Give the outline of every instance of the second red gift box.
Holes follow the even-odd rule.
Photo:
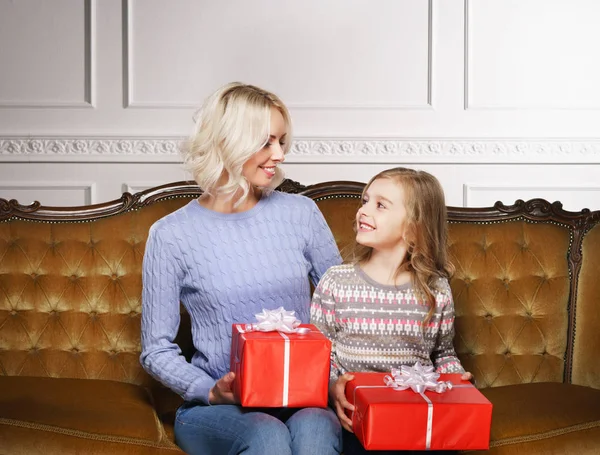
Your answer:
[[[386,385],[386,373],[352,373],[355,378],[346,384],[346,397],[355,407],[355,411],[347,414],[353,419],[353,430],[362,445],[369,450],[468,450],[489,448],[492,405],[473,385],[466,381],[461,381],[460,374],[439,374],[440,381],[450,381],[454,386],[442,393],[428,390],[418,394],[410,388],[403,390],[396,390]]]

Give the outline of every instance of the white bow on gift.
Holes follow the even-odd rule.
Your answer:
[[[403,366],[399,369],[393,368],[390,375],[384,376],[384,381],[387,386],[399,390],[411,389],[416,393],[422,393],[428,390],[434,391],[438,393],[442,393],[453,388],[453,384],[448,381],[436,381],[441,374],[435,372],[433,366],[424,366],[417,362],[413,367]]]
[[[255,315],[258,323],[248,324],[245,327],[246,331],[258,331],[267,332],[276,331],[286,333],[294,333],[303,334],[307,333],[311,330],[307,328],[300,328],[301,321],[295,317],[295,311],[286,311],[282,306],[275,310],[267,310],[263,309],[262,312]]]

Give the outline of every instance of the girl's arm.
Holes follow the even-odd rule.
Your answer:
[[[310,311],[311,318],[311,322],[331,341],[332,345],[330,360],[331,365],[330,370],[330,382],[335,382],[339,376],[345,373],[345,371],[338,360],[336,352],[336,333],[335,310],[335,299],[333,293],[333,283],[330,272],[326,272],[320,281],[313,294]]]
[[[440,326],[435,346],[431,354],[431,359],[437,372],[442,373],[464,373],[465,371],[456,355],[453,343],[455,333],[454,330],[454,322],[455,316],[453,298],[449,285],[446,281],[443,291],[438,294],[437,301],[441,304],[442,308]]]
[[[348,402],[345,396],[345,387],[346,383],[354,378],[351,374],[346,374],[345,370],[341,365],[336,353],[336,341],[335,300],[333,289],[334,282],[329,271],[323,276],[314,292],[311,304],[311,322],[332,342],[332,346],[330,360],[330,376],[329,395],[330,403],[334,409],[343,427],[348,431],[352,432],[352,422],[345,413],[345,408],[353,412],[354,406]]]
[[[167,238],[169,233],[154,225],[150,231],[146,246],[143,262],[143,276],[141,338],[142,350],[140,361],[144,369],[153,377],[189,401],[197,400],[208,404],[209,392],[216,382],[205,371],[189,363],[181,353],[179,345],[174,342],[180,323],[180,293],[183,273],[174,254],[177,246]]]

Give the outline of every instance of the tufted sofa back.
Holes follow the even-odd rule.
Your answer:
[[[570,279],[567,257],[570,251],[571,239],[568,227],[542,222],[534,223],[520,219],[489,224],[469,223],[453,223],[450,227],[450,252],[456,270],[451,283],[457,309],[455,345],[466,368],[474,373],[479,381],[487,385],[506,385],[525,382],[563,382],[568,342]]]
[[[0,200],[0,375],[107,379],[152,386],[154,382],[139,365],[142,257],[147,234],[152,223],[201,194],[197,186],[182,181],[133,195],[126,193],[120,200],[96,206],[72,208],[21,206],[15,201]],[[569,213],[540,199],[507,207],[499,204],[489,209],[450,209],[450,253],[457,270],[451,282],[456,305],[456,349],[466,368],[475,373],[481,387],[540,381],[573,382],[600,388],[600,367],[596,367],[596,374],[579,374],[600,348],[600,339],[589,342],[600,321],[597,272],[600,268],[600,212]],[[313,197],[326,218],[342,251],[353,240],[353,221],[363,183],[332,182],[306,187],[287,180],[279,189]],[[179,341],[188,355],[192,349],[188,322],[184,314]]]
[[[153,222],[182,205],[186,199],[170,199],[109,216],[81,220],[57,219],[36,220],[13,217],[0,223],[0,374],[9,375],[109,379],[133,383],[146,383],[149,379],[139,365],[142,258],[148,230]]]

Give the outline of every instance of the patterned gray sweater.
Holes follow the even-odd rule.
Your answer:
[[[412,285],[408,283],[398,287],[379,284],[366,275],[358,265],[346,264],[330,268],[322,278],[314,293],[311,305],[311,320],[332,342],[331,367],[331,381],[337,380],[338,376],[347,372],[389,372],[391,368],[403,365],[412,365],[419,361],[424,365],[433,365],[439,373],[463,373],[464,369],[457,357],[453,346],[454,328],[454,306],[448,280],[439,278],[434,295],[437,303],[432,317],[424,328],[423,323],[430,308],[416,297]]]

